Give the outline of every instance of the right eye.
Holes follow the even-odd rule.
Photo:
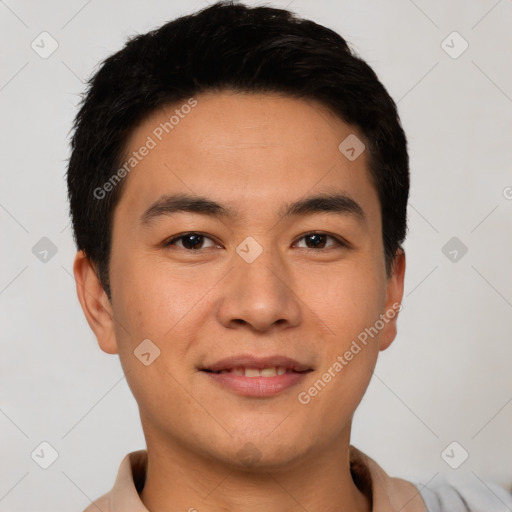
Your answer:
[[[196,251],[208,247],[204,247],[205,240],[210,240],[211,243],[209,247],[215,247],[217,245],[211,238],[204,235],[200,233],[194,232],[190,232],[188,233],[182,234],[174,237],[163,244],[164,247],[175,246],[188,250],[194,250]]]

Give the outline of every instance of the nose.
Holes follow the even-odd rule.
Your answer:
[[[230,271],[223,288],[219,306],[217,310],[218,321],[227,328],[238,328],[244,326],[258,332],[263,332],[297,326],[301,319],[301,304],[300,300],[293,290],[293,279],[280,258],[270,250],[264,250],[258,258],[251,263],[246,262],[235,253],[234,258],[234,268]]]

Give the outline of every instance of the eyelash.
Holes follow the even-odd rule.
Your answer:
[[[326,233],[319,231],[313,231],[307,233],[303,235],[297,239],[298,241],[302,240],[307,237],[313,235],[323,235],[330,239],[334,240],[337,246],[341,248],[349,248],[350,244],[339,237]],[[200,232],[196,232],[188,232],[174,237],[168,240],[163,243],[164,248],[175,245],[175,242],[183,239],[191,235],[195,235],[212,240],[215,244],[216,243],[211,237],[207,235]],[[317,252],[322,251],[326,251],[335,247],[330,247],[317,249],[305,247],[304,249]],[[198,252],[204,249],[189,249],[182,247],[185,251],[190,252]]]

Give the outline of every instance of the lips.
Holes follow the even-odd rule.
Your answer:
[[[277,375],[283,375],[288,372],[293,372],[293,370],[280,366],[278,367],[272,367],[261,369],[242,367],[238,367],[230,369],[221,370],[220,372],[212,372],[221,374],[230,373],[236,375],[248,377],[273,377]]]
[[[234,356],[205,366],[201,371],[221,388],[242,396],[258,398],[271,397],[299,384],[313,368],[288,357],[278,356],[259,358],[251,356]]]

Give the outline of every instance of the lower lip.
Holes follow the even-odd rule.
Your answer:
[[[309,372],[303,373],[299,373],[295,372],[271,377],[249,377],[238,375],[231,373],[216,373],[202,371],[209,377],[224,387],[242,396],[253,397],[269,397],[274,396],[296,385],[304,379]]]

